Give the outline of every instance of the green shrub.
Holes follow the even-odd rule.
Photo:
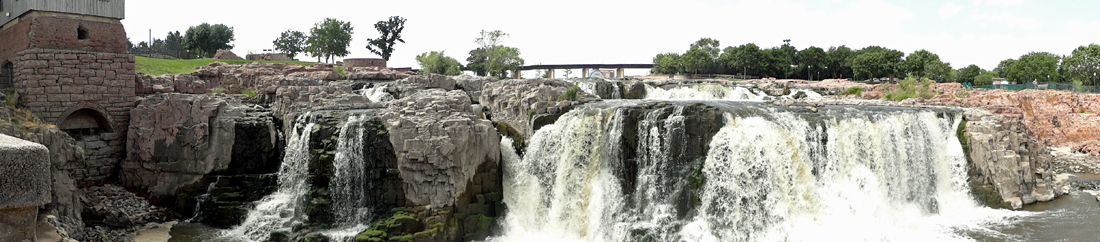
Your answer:
[[[573,86],[569,88],[559,96],[559,100],[564,100],[575,101],[577,98],[580,91],[580,88],[577,86]]]
[[[249,89],[245,88],[242,88],[239,93],[241,94],[245,94],[252,98],[255,98],[257,94],[254,90]]]
[[[937,94],[933,87],[934,81],[928,79],[918,82],[917,78],[906,78],[898,83],[896,88],[885,95],[885,98],[892,101],[899,101],[911,98],[915,98],[918,97],[928,99],[933,97]]]
[[[864,91],[862,87],[851,87],[841,92],[840,95],[848,95],[861,96],[861,93]]]
[[[221,87],[216,87],[211,89],[211,93],[225,93],[225,89]]]
[[[18,96],[19,96],[17,91],[13,91],[10,95],[6,95],[4,98],[4,102],[7,106],[11,107],[15,107],[18,103]]]

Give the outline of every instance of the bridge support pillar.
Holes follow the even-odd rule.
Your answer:
[[[512,78],[515,79],[521,79],[521,71],[517,69],[513,71],[513,75]]]
[[[547,72],[547,76],[550,78],[555,78],[555,73],[554,69],[548,69]]]
[[[625,68],[617,68],[615,78],[621,78],[625,77]]]
[[[582,70],[581,77],[584,78],[588,78],[589,76],[589,68],[582,68]]]

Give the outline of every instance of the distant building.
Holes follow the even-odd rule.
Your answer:
[[[1011,83],[1008,81],[1004,78],[992,78],[992,84],[995,85],[1008,85]]]
[[[343,67],[370,67],[387,68],[387,62],[385,59],[377,58],[349,58],[343,60]]]

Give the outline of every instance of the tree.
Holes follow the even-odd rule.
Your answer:
[[[778,47],[778,53],[773,57],[777,57],[780,61],[772,64],[777,65],[781,65],[781,68],[784,78],[789,78],[792,76],[797,75],[797,70],[792,66],[799,64],[797,53],[798,49],[788,43]]]
[[[1004,77],[1011,67],[1013,65],[1016,63],[1016,59],[1007,59],[1000,62],[999,62],[998,66],[993,69],[992,71],[994,72],[996,77]]]
[[[173,32],[169,32],[164,41],[165,41],[167,54],[176,58],[184,58],[182,59],[190,58],[189,54],[185,51],[184,46],[184,38],[178,30]]]
[[[735,47],[729,47],[725,48],[719,58],[719,62],[726,66],[727,69],[732,73],[738,73],[742,75],[759,75],[760,62],[762,59],[761,49],[756,45],[752,43],[748,43]]]
[[[825,63],[827,59],[827,53],[821,48],[812,46],[797,53],[797,57],[800,61],[799,68],[800,69],[799,74],[806,74],[805,78],[808,80],[812,80],[815,73],[824,71]]]
[[[448,75],[461,75],[461,64],[453,58],[446,56],[443,51],[436,52],[437,51],[426,52],[416,56],[416,60],[421,67],[420,74],[432,73]]]
[[[306,47],[306,42],[307,38],[305,34],[299,31],[288,30],[282,33],[281,33],[280,37],[273,41],[274,47],[277,50],[288,55],[288,56],[292,58],[296,56],[300,53],[304,51]]]
[[[940,59],[938,55],[923,49],[911,53],[904,61],[904,68],[907,73],[918,78],[923,78],[931,76],[929,72],[934,71],[942,77],[942,71],[938,68],[942,68],[943,63]]]
[[[331,18],[327,18],[321,22],[317,23],[310,31],[310,35],[306,42],[308,46],[305,51],[312,56],[325,59],[326,63],[330,61],[335,57],[342,57],[349,54],[348,47],[350,46],[351,36],[353,32],[350,22],[346,22]]]
[[[1065,79],[1077,85],[1100,85],[1100,45],[1095,44],[1091,44],[1087,46],[1081,46],[1072,51],[1071,57],[1066,57],[1061,66],[1065,71]]]
[[[1017,60],[1007,66],[1002,74],[1008,79],[1019,83],[1035,81],[1042,82],[1055,82],[1061,79],[1058,70],[1059,57],[1053,54],[1046,52],[1032,52],[1022,56]]]
[[[481,47],[470,51],[470,55],[467,59],[467,69],[475,72],[480,76],[488,75],[499,78],[504,78],[509,70],[519,70],[525,61],[519,57],[520,52],[517,48],[500,45],[507,34],[499,30],[489,31],[482,30],[480,37],[474,41]]]
[[[203,23],[197,26],[192,26],[186,30],[183,40],[183,47],[187,49],[197,51],[200,57],[208,58],[213,57],[217,50],[222,49],[231,49],[235,46],[228,44],[235,40],[234,35],[234,29],[223,24],[217,24],[211,25],[207,23]]]
[[[966,67],[961,68],[957,71],[956,81],[962,83],[974,83],[977,76],[987,72],[976,65],[972,64]]]
[[[366,47],[371,52],[380,56],[384,59],[388,61],[394,49],[393,46],[398,42],[405,43],[400,34],[403,30],[406,19],[398,16],[391,16],[388,21],[379,21],[374,25],[375,29],[381,33],[380,37],[376,39],[368,39],[369,43]]]
[[[656,73],[667,74],[672,75],[680,71],[680,62],[679,64],[680,55],[677,53],[665,53],[656,55],[653,59],[654,66],[652,72]]]
[[[709,54],[703,49],[694,48],[689,50],[680,58],[680,62],[683,67],[683,71],[694,74],[706,73],[711,65],[712,61]]]
[[[985,72],[976,76],[975,77],[974,82],[974,86],[979,86],[992,85],[992,78],[996,77],[995,76],[995,72]]]
[[[853,73],[852,69],[849,64],[849,60],[853,56],[854,52],[849,48],[843,45],[836,47],[830,47],[828,51],[826,51],[826,68],[829,72],[831,78],[839,78],[852,77]]]
[[[703,55],[699,55],[697,60],[698,62],[697,70],[692,73],[719,73],[721,68],[718,64],[718,59],[721,51],[719,41],[709,38],[701,38],[689,46],[689,52],[692,50],[698,50]],[[687,57],[689,53],[685,53],[683,57]]]
[[[849,65],[852,69],[855,77],[860,78],[891,77],[896,77],[902,64],[904,53],[900,51],[890,49],[877,46],[870,46],[855,52],[853,56],[849,60]]]

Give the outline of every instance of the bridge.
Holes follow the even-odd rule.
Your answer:
[[[623,77],[627,68],[634,69],[652,69],[654,64],[548,64],[546,65],[530,65],[521,67],[519,70],[514,71],[513,76],[518,77],[521,70],[546,70],[549,76],[554,77],[554,69],[582,69],[581,77],[589,77],[590,69],[616,69],[615,76],[613,77]]]

